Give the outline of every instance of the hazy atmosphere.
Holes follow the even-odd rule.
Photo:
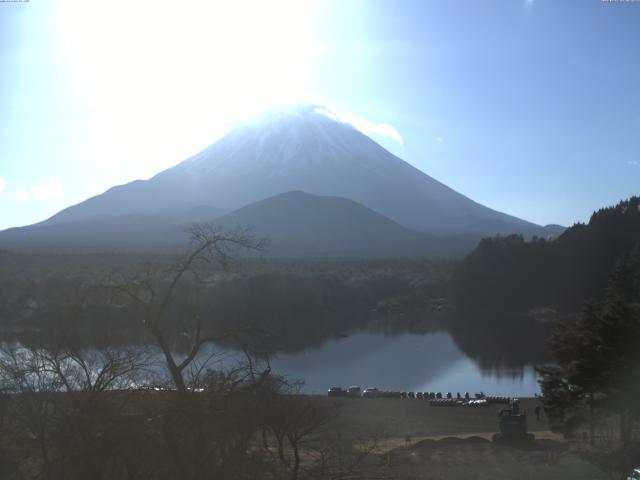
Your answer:
[[[335,0],[142,1],[0,0],[0,480],[247,480],[640,479],[640,28],[640,0],[501,0],[417,1]]]
[[[637,47],[640,42],[640,9],[631,2],[520,0],[435,2],[291,1],[257,2],[134,2],[125,7],[109,2],[6,2],[0,12],[0,111],[2,127],[0,145],[0,229],[33,223],[115,185],[151,176],[211,144],[239,122],[273,106],[300,101],[318,103],[338,112],[396,155],[440,181],[486,206],[541,224],[569,225],[587,219],[594,209],[635,194],[640,180],[640,151]]]

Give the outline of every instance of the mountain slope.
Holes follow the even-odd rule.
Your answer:
[[[0,232],[0,245],[6,248],[18,249],[57,250],[73,250],[88,251],[122,249],[127,250],[140,250],[173,247],[184,244],[186,237],[184,231],[189,224],[214,220],[222,214],[222,210],[206,205],[202,205],[185,210],[168,214],[138,213],[115,215],[104,215],[65,222],[43,222],[32,226],[11,228]]]
[[[454,191],[395,156],[350,125],[330,117],[323,108],[312,105],[302,105],[274,112],[236,130],[196,155],[146,181],[137,181],[112,188],[103,194],[61,211],[44,223],[50,224],[81,220],[107,215],[119,215],[135,213],[162,213],[175,210],[176,206],[215,205],[228,211],[285,192],[299,190],[318,195],[342,197],[353,200],[409,228],[435,234],[461,234],[488,235],[503,233],[544,234],[540,226],[487,208]]]
[[[244,207],[219,218],[216,222],[229,228],[248,225],[254,229],[255,235],[268,238],[270,242],[270,253],[279,256],[315,255],[320,256],[411,256],[425,253],[425,236],[409,230],[393,221],[351,200],[335,197],[318,196],[298,191],[277,195]]]
[[[16,250],[72,252],[132,251],[158,252],[180,252],[187,248],[188,236],[186,229],[193,221],[212,220],[219,227],[230,230],[240,227],[250,227],[255,237],[268,239],[267,256],[284,257],[347,257],[351,258],[402,257],[458,258],[469,252],[477,244],[479,236],[436,237],[410,230],[376,212],[353,201],[338,197],[319,196],[296,191],[277,195],[248,205],[230,213],[214,218],[193,218],[198,216],[205,217],[211,213],[211,207],[195,208],[176,216],[145,214],[118,215],[59,223],[46,223],[0,231],[0,246]]]

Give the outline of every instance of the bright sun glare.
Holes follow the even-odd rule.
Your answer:
[[[295,0],[265,1],[234,0],[229,2],[87,2],[69,1],[62,3],[57,18],[61,53],[77,89],[86,97],[99,124],[130,146],[143,143],[151,136],[165,133],[177,136],[174,146],[167,145],[165,164],[177,161],[185,144],[202,146],[213,141],[212,135],[220,134],[229,121],[235,121],[277,104],[296,101],[304,98],[308,66],[314,53],[313,18],[319,7],[317,2]],[[148,176],[159,169],[157,157],[146,155],[148,165],[143,168]]]

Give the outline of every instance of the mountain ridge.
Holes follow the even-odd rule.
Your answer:
[[[348,198],[370,208],[411,229],[434,234],[481,234],[485,235],[517,233],[532,235],[541,232],[540,226],[481,205],[439,182],[388,151],[350,125],[319,113],[319,106],[305,105],[285,110],[260,121],[241,126],[200,152],[146,180],[139,180],[111,188],[102,194],[63,210],[45,221],[50,223],[87,218],[101,214],[146,213],[169,210],[177,202],[187,205],[208,204],[229,211],[284,192],[300,190],[313,194]]]
[[[55,245],[67,248],[117,248],[121,249],[170,248],[183,244],[185,224],[214,220],[222,224],[255,224],[260,232],[274,238],[274,248],[277,255],[396,256],[459,256],[468,252],[481,237],[514,234],[543,237],[556,236],[563,228],[551,225],[543,227],[485,207],[448,187],[388,151],[352,126],[315,105],[300,105],[273,112],[238,128],[198,153],[150,178],[112,187],[105,192],[62,210],[43,222],[0,232],[0,245]]]
[[[216,227],[231,231],[239,227],[249,227],[254,237],[267,239],[270,243],[265,255],[286,258],[411,258],[459,258],[471,250],[481,238],[473,235],[448,237],[437,237],[413,231],[354,201],[338,197],[320,196],[294,190],[267,198],[220,216],[195,219],[199,222],[210,220]],[[186,217],[151,214],[128,214],[49,224],[42,223],[29,227],[18,227],[0,232],[0,246],[12,250],[98,253],[107,251],[162,253],[179,253],[188,247],[189,236],[186,231],[191,224]],[[219,212],[206,206],[203,211]]]

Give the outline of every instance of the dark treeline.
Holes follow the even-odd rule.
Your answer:
[[[640,197],[633,197],[615,206],[601,209],[594,213],[587,224],[576,224],[557,238],[549,240],[534,237],[531,241],[525,241],[522,236],[516,235],[483,239],[478,246],[461,264],[454,278],[453,288],[455,303],[459,308],[481,312],[523,313],[538,307],[549,307],[570,313],[575,312],[585,299],[596,296],[605,286],[608,276],[618,259],[640,241]]]
[[[366,261],[357,262],[319,261],[297,262],[279,261],[261,262],[252,260],[238,263],[231,272],[205,271],[205,279],[185,278],[176,290],[170,309],[171,324],[166,327],[178,350],[186,322],[192,312],[198,311],[204,332],[215,333],[242,325],[265,332],[262,347],[273,351],[293,351],[319,345],[327,340],[372,325],[390,332],[411,329],[425,330],[433,327],[433,310],[443,302],[454,265],[446,262]],[[47,338],[60,332],[84,339],[87,344],[146,342],[145,333],[135,318],[139,313],[132,305],[114,302],[101,285],[115,272],[135,275],[153,266],[158,268],[170,263],[166,257],[146,257],[143,262],[124,256],[53,256],[44,258],[42,270],[31,264],[32,256],[4,254],[12,259],[0,267],[0,328],[5,339],[15,338],[36,346],[42,338],[42,332],[47,332]]]
[[[557,322],[570,321],[576,315],[584,301],[597,297],[606,285],[609,276],[617,261],[640,242],[640,197],[633,197],[612,207],[604,208],[594,213],[587,224],[576,224],[554,239],[533,238],[529,241],[518,235],[483,239],[475,250],[461,263],[452,280],[453,301],[457,308],[456,320],[452,328],[457,344],[468,354],[488,364],[545,360],[545,342]]]
[[[640,456],[640,442],[637,425],[640,418],[640,408],[637,400],[640,393],[640,243],[620,258],[609,278],[607,286],[595,299],[585,302],[575,320],[557,325],[549,341],[549,346],[553,359],[553,365],[538,368],[545,410],[552,429],[567,436],[587,435],[590,443],[587,459],[598,466],[612,478],[627,478],[628,472],[637,467]]]
[[[595,212],[587,225],[577,224],[554,240],[535,238],[527,242],[520,236],[485,238],[462,263],[400,260],[353,261],[334,259],[299,261],[240,257],[231,272],[203,269],[203,278],[185,277],[175,293],[166,331],[179,351],[185,327],[194,311],[198,312],[204,331],[214,334],[239,325],[265,332],[262,346],[268,353],[299,350],[320,345],[326,340],[374,326],[386,332],[425,331],[442,326],[450,330],[460,349],[487,367],[545,361],[545,342],[557,321],[572,319],[584,300],[599,295],[616,260],[640,240],[639,197]],[[98,287],[112,274],[136,276],[153,267],[156,271],[169,266],[176,258],[171,256],[91,255],[31,255],[0,252],[0,330],[5,339],[13,335],[35,346],[43,333],[70,332],[90,344],[147,342],[147,334],[135,319],[140,313],[130,304],[114,302]],[[455,305],[455,322],[443,324],[442,318],[448,320],[451,304]]]

